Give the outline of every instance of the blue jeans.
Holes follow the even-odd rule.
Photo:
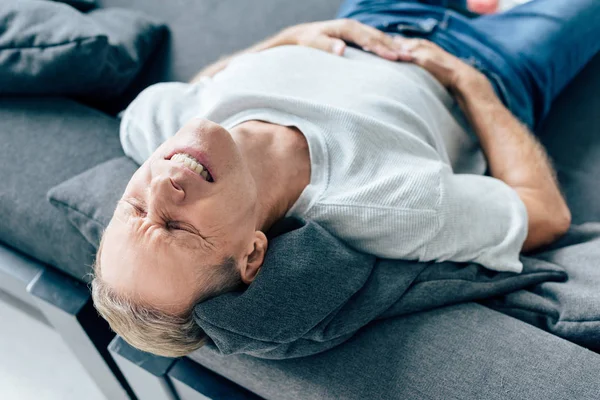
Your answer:
[[[337,18],[352,18],[391,34],[400,34],[411,37],[420,37],[433,41],[446,50],[476,67],[488,77],[500,98],[511,112],[531,129],[535,130],[547,114],[553,101],[562,90],[600,49],[600,0],[535,0],[499,14],[470,18],[445,6],[465,4],[463,0],[346,0],[340,8]]]

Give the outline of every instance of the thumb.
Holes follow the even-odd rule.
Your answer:
[[[346,43],[340,39],[334,38],[324,35],[319,35],[314,41],[311,47],[314,47],[319,49],[339,56],[343,55],[346,47]]]

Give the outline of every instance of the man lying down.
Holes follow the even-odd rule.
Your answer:
[[[137,348],[164,356],[182,356],[204,344],[203,334],[193,321],[192,308],[197,302],[251,284],[261,269],[269,244],[265,232],[285,215],[314,220],[352,248],[384,258],[430,261],[473,261],[493,270],[521,272],[519,254],[551,243],[568,230],[571,216],[543,148],[525,126],[503,105],[518,97],[511,92],[501,101],[487,75],[427,39],[391,36],[354,20],[341,19],[294,26],[251,48],[204,69],[189,83],[161,83],[144,90],[124,113],[121,126],[121,140],[125,153],[141,164],[128,185],[103,236],[96,260],[93,296],[96,308],[118,334]],[[531,62],[538,48],[551,70],[560,70],[562,59],[574,59],[542,48],[553,45],[555,35],[573,35],[568,40],[581,41],[570,24],[545,26],[541,13],[558,11],[575,22],[600,1],[532,1],[528,20],[515,20],[506,12],[488,23],[504,32],[518,31],[520,24],[540,24],[527,36],[516,34],[510,40],[524,42],[520,57],[508,59],[506,68],[519,68],[518,61]],[[532,80],[553,87],[542,94],[529,87],[529,104],[549,103],[597,50],[590,50],[553,82],[544,82],[546,67],[533,72]],[[548,110],[542,107],[527,124],[531,126]],[[527,89],[521,83],[503,87]],[[571,51],[565,39],[563,53]]]

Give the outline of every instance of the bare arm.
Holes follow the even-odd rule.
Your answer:
[[[529,232],[523,248],[524,251],[532,250],[555,241],[568,230],[571,220],[570,212],[559,189],[553,168],[543,147],[524,125],[520,123],[498,99],[487,79],[478,79],[473,81],[466,81],[455,89],[458,101],[478,136],[481,145],[489,164],[491,175],[503,181],[515,189],[527,208],[529,223]]]
[[[191,83],[197,82],[204,77],[211,77],[226,67],[232,59],[239,55],[257,52],[283,45],[300,45],[315,48],[338,55],[343,55],[346,47],[346,42],[351,42],[361,46],[364,50],[373,52],[381,57],[394,61],[399,59],[398,44],[393,41],[391,37],[376,29],[353,20],[345,19],[334,20],[301,24],[287,28],[275,35],[251,47],[221,59],[215,63],[203,69],[192,79]]]
[[[402,58],[422,66],[431,73],[456,96],[458,102],[477,135],[489,165],[492,176],[503,181],[515,190],[525,205],[528,213],[529,232],[523,247],[523,251],[529,251],[553,242],[568,230],[571,220],[571,214],[558,186],[553,169],[546,153],[542,146],[523,124],[521,124],[499,100],[487,78],[477,70],[428,41],[399,39],[404,43]]]

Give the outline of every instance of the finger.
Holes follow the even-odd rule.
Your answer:
[[[399,57],[398,52],[400,51],[393,49],[391,49],[383,45],[375,45],[373,49],[367,48],[365,48],[365,51],[370,51],[376,54],[381,57],[392,61],[396,61]]]
[[[339,56],[341,56],[345,53],[346,44],[343,40],[335,38],[330,37],[326,35],[318,35],[311,43],[307,44],[308,46],[322,50]]]
[[[337,31],[331,33],[345,40],[356,44],[363,48],[363,50],[372,52],[386,59],[397,60],[397,47],[391,37],[375,28],[369,26],[354,20],[343,20],[343,22],[337,26]]]
[[[401,36],[397,36],[393,38],[396,45],[400,50],[411,51],[420,48],[440,49],[438,45],[426,39],[418,38],[408,38]]]
[[[434,48],[425,46],[421,46],[416,48],[410,52],[410,62],[423,68],[433,75],[442,85],[448,87],[450,82],[453,80],[454,71],[453,64],[448,62],[448,59],[441,57],[439,53]]]
[[[398,56],[399,61],[409,61],[414,62],[418,56],[423,57],[423,55],[428,54],[429,55],[436,50],[436,45],[428,40],[417,38],[407,38],[399,36],[394,38],[394,40],[399,47]]]
[[[406,51],[407,57],[411,59],[409,61],[420,66],[425,67],[427,62],[432,56],[431,50],[426,48],[421,47],[417,47]]]
[[[409,62],[413,62],[415,61],[415,57],[411,51],[405,50],[400,50],[399,52],[398,50],[397,57],[398,55],[397,61]]]

